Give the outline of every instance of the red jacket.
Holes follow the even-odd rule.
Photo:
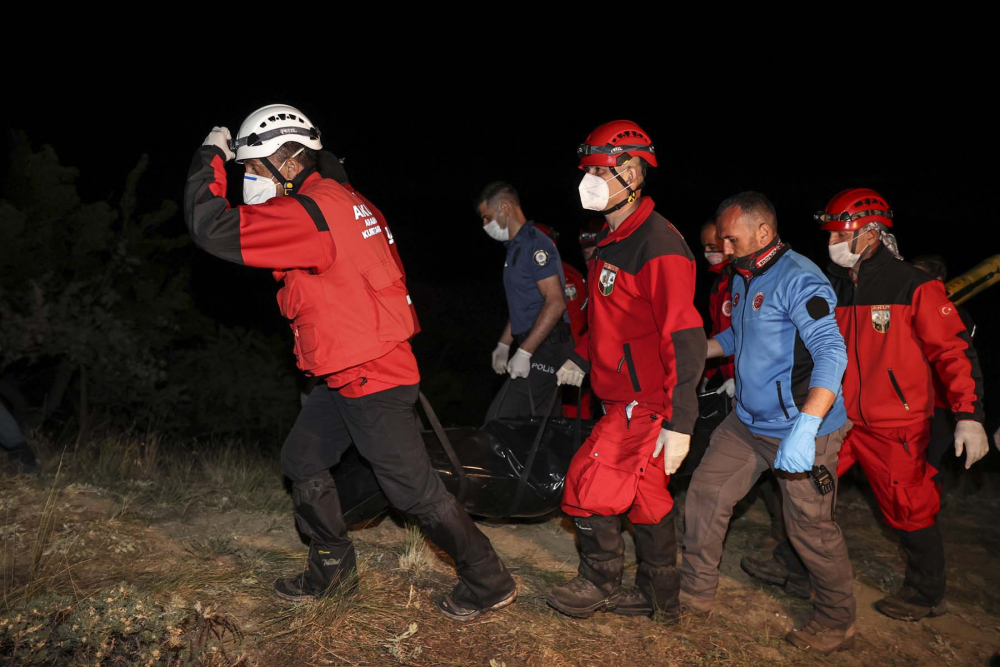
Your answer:
[[[587,329],[587,314],[585,309],[587,302],[587,285],[583,274],[570,264],[562,263],[565,280],[565,292],[567,311],[570,321],[570,328],[574,342],[578,343]]]
[[[934,375],[941,379],[950,409],[957,419],[983,420],[983,380],[977,356],[966,329],[954,306],[947,298],[943,284],[924,272],[895,258],[880,245],[870,258],[861,263],[856,284],[847,269],[833,265],[828,269],[837,295],[836,319],[847,346],[848,362],[843,383],[845,406],[852,421],[873,428],[898,428],[918,423],[932,416],[935,402]]]
[[[356,396],[419,381],[419,373],[407,341],[415,329],[403,276],[390,250],[387,237],[377,219],[363,200],[331,179],[312,173],[293,196],[277,196],[259,205],[231,207],[225,198],[226,176],[221,149],[203,145],[195,155],[185,190],[185,217],[196,245],[217,256],[239,264],[274,269],[274,277],[284,283],[277,296],[281,312],[292,321],[298,367],[310,375],[325,376],[329,386],[341,388],[345,395]]]
[[[588,268],[588,330],[570,358],[591,374],[591,387],[605,402],[630,404],[633,400],[664,417],[664,427],[677,432],[691,434],[698,414],[696,387],[703,370],[706,350],[706,341],[701,318],[694,306],[695,266],[693,255],[681,235],[668,221],[653,210],[654,201],[644,196],[635,211],[612,233],[607,226],[599,235],[597,246]]]
[[[731,284],[732,278],[728,261],[709,268],[715,273],[719,274],[712,287],[709,299],[709,311],[711,322],[711,336],[715,336],[730,327],[732,307]],[[726,379],[734,379],[734,366],[733,357],[726,357],[719,359],[708,360],[704,376],[711,379],[718,371]]]
[[[406,276],[404,267],[394,238],[381,211],[376,207],[363,195],[359,192],[348,182],[343,184],[344,187],[364,202],[369,209],[376,218],[384,231],[389,247],[391,253],[401,273],[404,284],[406,284]],[[407,302],[409,304],[414,326],[414,336],[421,331],[421,329],[416,312],[408,293],[407,296]]]

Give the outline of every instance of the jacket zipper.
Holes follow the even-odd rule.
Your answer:
[[[779,403],[786,420],[791,418],[789,414],[784,403],[781,391],[781,385],[780,381],[776,381],[776,386]]]
[[[641,392],[641,388],[638,379],[632,356],[630,345],[629,343],[625,343],[623,347],[624,350],[625,360],[632,385],[634,391]]]
[[[905,410],[909,412],[910,408],[900,387],[891,368],[889,368],[888,373],[893,387],[897,395],[901,401]]]
[[[855,340],[855,357],[858,374],[858,411],[863,423],[867,426],[867,421],[864,416],[862,409],[861,392],[862,377],[860,359],[858,340],[859,339],[857,305],[858,299],[859,285],[858,280],[854,280],[852,314],[854,322]]]
[[[741,275],[745,288],[744,296],[740,301],[744,304],[741,308],[740,320],[741,322],[741,330],[740,343],[735,355],[734,366],[735,375],[739,375],[739,361],[741,356],[743,341],[745,334],[745,308],[749,291],[749,287],[750,281],[746,277]],[[751,423],[755,423],[755,416],[747,410],[742,400],[742,389],[744,383],[740,383],[740,389],[738,399],[740,404],[743,408],[751,417]]]

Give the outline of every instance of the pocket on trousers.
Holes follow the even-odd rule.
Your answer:
[[[597,514],[608,515],[624,513],[630,507],[634,500],[639,479],[638,475],[632,472],[620,470],[603,463],[591,454],[590,459],[582,466],[578,476],[575,490],[576,500],[573,504]]]
[[[831,508],[826,507],[825,498],[833,498],[833,493],[826,496],[821,495],[814,485],[811,476],[803,479],[797,479],[785,480],[784,485],[787,492],[786,502],[789,506],[789,511],[797,523],[815,523],[831,519]]]

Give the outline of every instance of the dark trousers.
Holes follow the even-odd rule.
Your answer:
[[[511,418],[533,416],[541,416],[552,397],[553,392],[557,391],[556,373],[572,352],[573,344],[571,339],[559,340],[558,335],[550,335],[549,339],[542,343],[532,355],[530,372],[527,378],[512,379],[508,377],[503,386],[489,407],[485,422],[489,422],[499,418]],[[553,414],[559,414],[562,406],[555,404],[553,410]]]
[[[414,515],[430,538],[455,560],[463,588],[459,593],[466,605],[487,607],[504,598],[513,587],[513,581],[487,539],[444,486],[428,458],[414,406],[419,393],[419,385],[401,386],[353,399],[321,384],[310,393],[280,453],[283,472],[292,480],[296,522],[300,530],[312,540],[306,585],[320,593],[353,572],[355,557],[329,469],[338,463],[352,442],[372,466],[382,490],[395,508]]]
[[[937,470],[941,471],[941,463],[946,453],[953,450],[955,422],[953,415],[949,409],[936,407],[931,423],[929,440],[926,452],[927,462]],[[944,481],[943,475],[939,471],[931,480],[942,485]]]

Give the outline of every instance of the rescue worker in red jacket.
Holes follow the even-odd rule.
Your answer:
[[[565,280],[565,297],[570,329],[574,345],[578,344],[587,329],[587,322],[585,308],[587,300],[586,281],[582,273],[570,264],[563,262],[562,266]],[[577,390],[583,393],[579,398],[580,409],[579,413],[581,418],[589,420],[592,416],[591,405],[591,394],[586,388],[582,387]],[[562,416],[568,418],[577,418],[577,395],[570,396],[569,392],[565,392],[563,397]],[[550,238],[554,244],[558,242],[559,232],[545,225],[535,223],[535,228]]]
[[[574,518],[580,558],[579,577],[551,591],[547,603],[570,616],[584,617],[603,610],[628,615],[645,615],[661,610],[668,619],[677,614],[679,587],[673,501],[666,485],[686,455],[698,410],[695,390],[704,366],[706,340],[701,318],[694,306],[695,259],[680,233],[654,209],[654,201],[642,193],[648,168],[657,166],[656,152],[647,134],[633,121],[614,121],[597,127],[578,149],[579,167],[587,172],[579,187],[583,207],[604,213],[608,226],[599,234],[595,252],[588,267],[588,332],[558,373],[559,383],[579,386],[585,374],[590,373],[593,390],[604,402],[605,413],[570,463],[561,509]],[[621,515],[626,513],[634,526],[638,564],[635,588],[622,592],[624,545],[621,534]]]
[[[247,116],[234,143],[227,128],[214,128],[194,156],[185,191],[185,219],[196,244],[213,255],[238,264],[271,269],[282,286],[277,296],[280,311],[291,320],[298,366],[305,373],[326,380],[310,393],[280,453],[283,471],[292,480],[294,513],[298,529],[311,540],[307,570],[297,575],[280,578],[274,584],[278,596],[295,602],[325,595],[337,588],[352,590],[356,585],[356,555],[345,525],[331,471],[352,442],[372,466],[383,490],[395,507],[414,515],[432,540],[454,559],[461,580],[436,606],[453,620],[468,620],[512,603],[517,587],[487,539],[446,489],[429,462],[413,409],[419,390],[419,372],[409,344],[415,325],[401,272],[393,257],[384,228],[363,199],[316,171],[317,152],[322,148],[318,129],[296,108],[271,104]],[[226,199],[226,162],[234,158],[245,167],[243,194],[246,205],[232,207]]]
[[[713,218],[703,224],[700,233],[700,239],[704,252],[704,256],[709,266],[709,271],[717,276],[710,290],[709,303],[709,312],[711,323],[711,337],[730,327],[732,307],[730,259],[723,251],[723,243],[717,232],[717,227]],[[704,392],[712,378],[718,375],[722,378],[719,384],[719,393],[724,391],[731,399],[734,395],[735,387],[733,357],[707,361],[705,371],[699,393]]]
[[[939,509],[939,489],[931,480],[937,472],[925,459],[935,402],[934,375],[942,382],[955,421],[954,446],[956,456],[966,455],[966,469],[987,453],[988,443],[983,421],[983,380],[976,353],[964,324],[940,281],[901,260],[895,238],[889,231],[895,220],[883,196],[871,189],[855,188],[838,193],[817,216],[829,235],[830,275],[837,297],[836,319],[846,342],[849,360],[843,383],[846,408],[854,425],[839,454],[838,477],[844,474],[856,461],[861,465],[888,524],[898,530],[907,565],[902,589],[874,603],[877,610],[896,619],[913,620],[945,613],[945,566],[942,536],[935,518]]]

